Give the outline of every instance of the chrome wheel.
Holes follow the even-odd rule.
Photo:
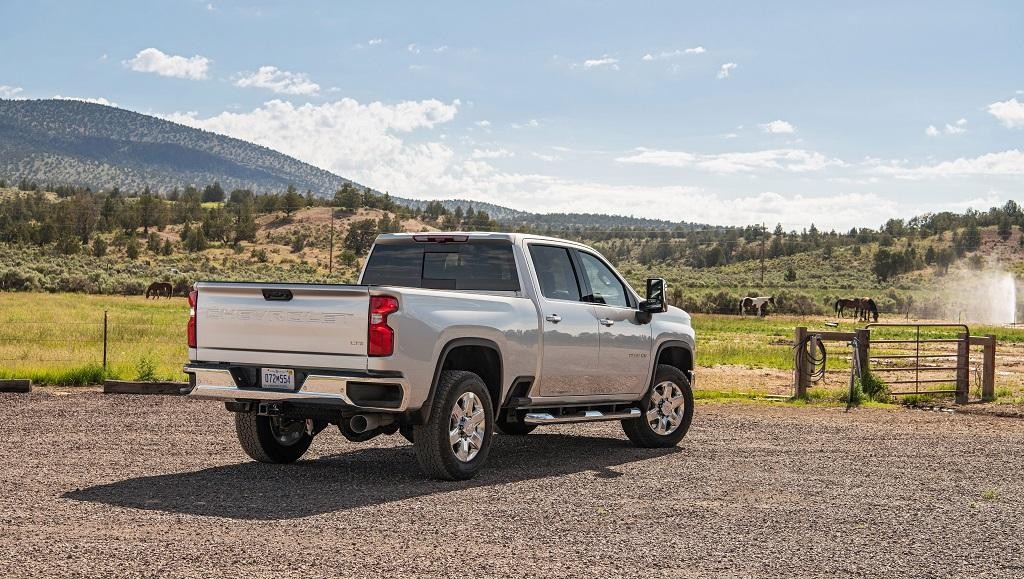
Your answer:
[[[681,388],[673,382],[665,381],[656,384],[651,393],[646,414],[646,418],[652,430],[659,435],[667,435],[675,431],[682,422],[685,409],[685,399]]]
[[[449,425],[449,442],[456,458],[463,462],[468,462],[475,458],[482,447],[486,430],[486,421],[484,407],[475,393],[471,392],[465,392],[457,400],[451,411]]]
[[[270,426],[271,432],[275,440],[283,446],[290,446],[295,444],[301,440],[306,430],[306,424],[304,420],[287,420],[277,417],[270,418]]]

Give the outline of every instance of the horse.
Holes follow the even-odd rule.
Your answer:
[[[839,317],[843,317],[844,311],[847,309],[852,309],[855,313],[859,311],[860,302],[860,298],[840,298],[835,301],[834,306],[834,312]]]
[[[155,300],[162,296],[164,297],[171,298],[173,293],[173,287],[171,283],[165,282],[152,282],[147,289],[145,295],[147,300],[152,296]]]
[[[857,314],[860,320],[876,322],[878,321],[879,314],[877,306],[873,299],[868,297],[858,298]]]
[[[745,316],[747,311],[753,308],[756,313],[760,317],[766,317],[768,304],[775,308],[774,296],[762,296],[760,297],[745,297],[740,301],[739,308],[741,316]]]

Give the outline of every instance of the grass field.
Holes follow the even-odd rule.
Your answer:
[[[187,304],[183,298],[152,300],[135,297],[57,293],[0,293],[0,378],[31,378],[35,383],[67,385],[98,383],[105,377],[117,379],[185,379],[181,367],[186,358],[185,331]],[[732,367],[770,371],[787,380],[780,372],[793,369],[793,336],[795,326],[805,326],[811,329],[851,331],[861,325],[848,318],[839,321],[838,328],[826,327],[827,317],[772,316],[763,319],[730,315],[694,314],[692,323],[698,335],[697,362],[701,368]],[[973,334],[995,334],[1000,344],[1000,356],[1011,366],[1022,358],[1014,351],[1024,349],[1024,330],[979,325],[970,327]],[[829,370],[847,370],[850,365],[850,348],[842,343],[829,342]],[[878,329],[888,338],[909,338],[914,336],[910,329]],[[107,368],[103,368],[103,330],[104,310],[107,314]],[[923,337],[950,337],[955,330],[925,330]]]

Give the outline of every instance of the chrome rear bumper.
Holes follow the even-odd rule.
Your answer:
[[[406,385],[401,381],[393,378],[353,377],[309,374],[298,390],[292,391],[238,387],[230,371],[224,368],[212,368],[186,365],[183,372],[194,376],[194,385],[188,395],[194,398],[228,401],[243,400],[263,400],[326,403],[385,412],[401,412],[405,410],[408,398]],[[355,404],[347,393],[347,384],[350,380],[361,383],[399,384],[402,390],[402,399],[398,407],[378,407]]]

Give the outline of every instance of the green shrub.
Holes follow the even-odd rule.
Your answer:
[[[142,356],[137,360],[135,369],[136,371],[136,380],[146,382],[156,380],[156,365],[150,357],[146,356]]]

